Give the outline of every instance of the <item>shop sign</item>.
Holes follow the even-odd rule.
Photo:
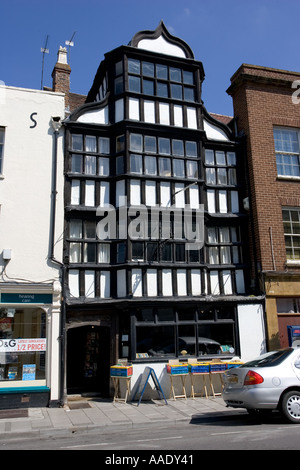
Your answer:
[[[20,304],[52,304],[52,294],[48,294],[40,293],[39,294],[33,293],[2,293],[1,296],[1,303]]]
[[[30,339],[0,339],[0,353],[25,352],[41,352],[46,351],[46,338],[32,338]]]

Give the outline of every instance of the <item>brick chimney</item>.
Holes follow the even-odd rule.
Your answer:
[[[67,56],[67,49],[61,46],[60,46],[57,57],[57,62],[54,67],[52,74],[53,83],[52,88],[54,92],[61,92],[65,93],[65,107],[67,111],[70,109],[70,77],[71,69],[68,63]]]

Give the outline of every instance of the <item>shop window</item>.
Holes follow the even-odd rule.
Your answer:
[[[40,309],[30,309],[0,308],[0,382],[17,381],[23,382],[28,381],[33,385],[35,380],[46,380],[46,372],[45,368],[46,362],[46,314]]]
[[[149,328],[150,327],[141,327],[137,328],[137,333],[136,356],[138,358],[154,357],[175,356],[175,328],[172,326],[165,326],[155,327],[157,326]]]
[[[133,314],[133,327],[137,334],[132,336],[136,338],[136,343],[132,344],[131,350],[135,352],[135,359],[141,359],[150,358],[153,360],[161,358],[180,357],[200,357],[207,358],[208,356],[221,358],[223,354],[230,355],[238,355],[236,343],[236,328],[235,311],[234,307],[228,307],[225,309],[208,309],[204,311],[197,311],[193,309],[186,309],[177,311],[173,308],[165,309],[142,309]]]
[[[278,298],[277,300],[276,298],[277,309],[277,313],[280,314],[299,314],[300,312],[300,298]]]

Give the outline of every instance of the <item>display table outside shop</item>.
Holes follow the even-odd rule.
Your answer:
[[[208,397],[208,391],[206,383],[207,379],[209,379],[210,375],[210,364],[206,362],[197,362],[193,359],[188,359],[189,371],[191,383],[191,398],[195,399],[195,396],[203,397],[205,392],[206,399]],[[202,392],[195,392],[195,378],[198,377],[202,379]],[[210,380],[209,383],[210,386]]]
[[[132,365],[128,366],[120,365],[118,364],[114,366],[111,366],[110,370],[110,374],[113,381],[114,389],[114,395],[113,402],[121,402],[126,403],[130,395],[130,386],[131,378],[133,373],[133,369]],[[121,389],[125,389],[125,396],[121,398]],[[121,386],[122,382],[125,382],[125,386]]]
[[[238,367],[243,364],[241,361],[223,361],[218,359],[214,359],[204,362],[198,362],[194,359],[189,358],[187,363],[180,363],[179,360],[170,360],[167,366],[167,372],[170,377],[171,385],[170,398],[172,394],[175,401],[176,398],[187,398],[185,384],[187,375],[189,375],[191,382],[191,398],[195,398],[197,396],[204,396],[207,398],[212,395],[214,397],[221,395],[224,384],[223,381],[223,375],[227,369],[234,367]],[[175,378],[180,379],[182,388],[182,394],[175,395],[175,384],[174,382]],[[220,380],[221,392],[215,392],[215,384],[214,377]],[[198,392],[196,392],[196,376],[202,380],[198,384],[200,387]]]
[[[217,360],[212,360],[210,364],[210,373],[209,377],[210,381],[210,387],[213,397],[221,395],[224,386],[223,379],[223,375],[227,369],[227,364],[228,363]],[[220,381],[221,391],[220,393],[216,393],[214,389],[213,380],[213,376],[214,376],[218,377]]]
[[[170,360],[168,364],[167,365],[167,372],[170,378],[170,382],[171,386],[169,398],[173,395],[173,399],[176,400],[176,398],[183,398],[187,399],[185,385],[186,377],[187,377],[189,373],[188,368],[188,364],[183,363],[179,363],[179,360]],[[181,385],[182,393],[176,395],[175,390],[175,382],[174,384],[175,379],[180,379]]]

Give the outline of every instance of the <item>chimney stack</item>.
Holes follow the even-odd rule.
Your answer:
[[[68,63],[67,54],[67,48],[60,46],[57,57],[57,62],[53,70],[52,75],[53,83],[52,87],[54,92],[63,92],[65,95],[65,107],[68,112],[70,108],[69,92],[70,94],[70,77],[71,69]]]

